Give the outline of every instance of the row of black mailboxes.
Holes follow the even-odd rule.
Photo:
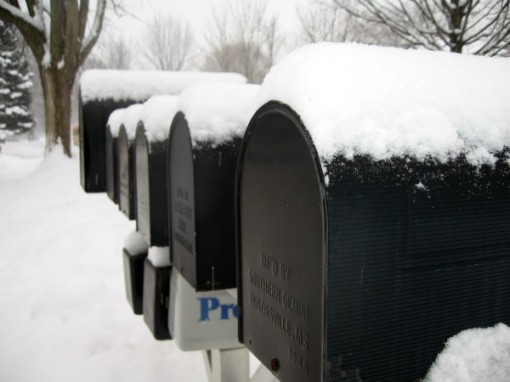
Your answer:
[[[202,138],[203,131],[192,126],[202,120],[191,116],[195,109],[185,102],[178,103],[176,116],[167,122],[167,140],[154,150],[142,135],[143,126],[139,124],[134,145],[135,164],[126,173],[136,178],[138,227],[150,246],[170,246],[171,265],[198,291],[238,287],[239,340],[283,381],[413,381],[423,377],[448,338],[464,329],[510,322],[510,161],[508,111],[509,104],[508,63],[495,60],[354,46],[324,45],[298,51],[274,69],[260,90],[258,111],[246,116],[247,130],[219,144]],[[482,73],[501,73],[497,80],[486,78],[473,90],[458,73],[470,73],[473,60]],[[348,84],[351,76],[363,78],[346,98],[337,92],[338,104],[322,96],[336,84]],[[343,67],[320,86],[304,81],[328,70]],[[456,70],[453,76],[436,78],[430,75],[444,69],[445,60]],[[213,120],[224,110],[201,104]],[[407,71],[381,74],[381,70],[408,64]],[[506,102],[487,103],[485,88]],[[443,95],[427,91],[426,83],[433,89],[449,88]],[[343,123],[354,125],[357,133],[342,128]],[[164,233],[156,234],[148,227],[156,225]],[[154,215],[164,210],[164,217],[157,220]],[[411,99],[427,109],[408,103]],[[336,123],[339,131],[327,129]],[[150,164],[158,157],[161,165]],[[117,142],[120,164],[120,136]],[[238,99],[230,99],[233,108]]]

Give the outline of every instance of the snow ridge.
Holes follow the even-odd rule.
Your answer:
[[[287,104],[299,114],[310,134],[323,161],[327,162],[339,154],[350,158],[357,154],[367,154],[378,160],[407,155],[423,160],[431,157],[443,162],[464,153],[473,165],[490,164],[495,161],[494,154],[510,144],[510,60],[506,58],[490,58],[449,53],[387,48],[354,44],[320,43],[299,48],[284,58],[272,69],[263,82],[259,99],[259,106],[272,100]]]

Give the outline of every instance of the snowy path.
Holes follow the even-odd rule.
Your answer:
[[[124,238],[134,227],[103,194],[85,194],[79,184],[79,165],[78,152],[71,161],[63,157],[58,149],[42,161],[41,143],[35,143],[16,146],[3,145],[0,161],[0,380],[7,381],[129,381],[206,381],[206,376],[200,353],[183,353],[171,342],[156,342],[143,322],[143,318],[132,314],[124,294],[121,251]]]

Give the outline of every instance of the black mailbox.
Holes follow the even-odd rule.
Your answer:
[[[137,218],[138,228],[151,246],[144,268],[143,293],[143,308],[144,320],[154,337],[159,340],[171,339],[168,327],[168,318],[170,275],[170,257],[168,245],[168,223],[166,166],[168,130],[176,111],[177,97],[173,96],[154,96],[143,104],[140,121],[136,131],[135,155],[136,165],[136,188]]]
[[[134,313],[140,316],[143,312],[143,298],[144,276],[144,262],[148,255],[148,246],[140,233],[134,231],[125,238],[123,253],[123,258],[124,276],[126,296],[129,303]]]
[[[142,116],[142,104],[135,104],[125,109],[119,130],[117,142],[118,164],[117,170],[118,174],[119,200],[119,208],[130,221],[136,219],[136,180],[135,146],[136,128]]]
[[[121,126],[117,142],[118,162],[119,195],[119,209],[131,220],[136,219],[135,190],[135,169],[134,139],[129,139],[127,132],[124,126]]]
[[[122,124],[122,117],[125,109],[117,109],[111,113],[107,123],[106,134],[106,190],[108,196],[114,203],[119,204],[119,183],[118,160],[118,138],[120,125]]]
[[[175,72],[151,71],[101,70],[87,70],[82,75],[80,81],[79,112],[80,126],[80,176],[81,184],[86,192],[106,192],[106,126],[110,113],[114,110],[127,107],[132,104],[145,101],[155,94],[178,94],[185,88],[191,84],[206,80],[216,80],[230,82],[244,83],[247,79],[241,75],[234,73]]]
[[[186,280],[199,291],[232,288],[236,287],[235,259],[234,187],[235,171],[241,139],[250,116],[254,109],[254,100],[260,87],[253,85],[210,83],[194,84],[182,93],[179,104],[181,112],[176,115],[171,126],[168,146],[169,216],[171,231],[171,247],[172,265],[177,268]]]
[[[143,106],[141,119],[137,127],[135,140],[136,182],[137,225],[139,230],[143,235],[150,246],[168,246],[168,235],[167,182],[166,178],[167,170],[167,146],[168,130],[175,112],[177,97],[173,96],[158,96],[150,98]]]
[[[169,294],[171,265],[170,267],[170,257],[168,247],[159,248],[151,246],[148,257],[145,261],[144,268],[143,309],[144,320],[154,337],[159,340],[171,339],[168,324]],[[164,261],[159,260],[164,257]]]
[[[107,190],[106,171],[106,127],[110,113],[117,109],[126,107],[135,102],[131,100],[99,99],[91,99],[85,96],[81,90],[79,105],[80,122],[79,126],[80,142],[80,173],[81,185],[86,192],[104,192]]]
[[[117,141],[118,138],[113,136],[110,126],[107,126],[106,131],[105,145],[106,149],[105,157],[106,159],[106,192],[109,198],[117,205],[119,201],[118,175],[117,168],[118,164]]]
[[[510,126],[500,116],[509,114],[510,92],[494,80],[481,80],[473,90],[461,80],[475,66],[509,79],[509,63],[444,54],[337,45],[308,46],[282,60],[262,85],[263,101],[273,97],[280,102],[266,102],[254,115],[244,137],[237,175],[239,337],[249,350],[283,381],[415,381],[423,378],[447,339],[462,330],[510,322],[510,183],[509,142],[498,141],[498,133],[509,138]],[[432,76],[448,66],[462,74],[437,78]],[[427,114],[420,108],[408,110],[410,100],[427,105]],[[405,124],[425,122],[432,122],[428,131]],[[487,89],[497,94],[491,104],[482,96]],[[326,73],[327,81],[302,82]],[[343,94],[336,99],[327,98],[332,92],[329,86]],[[485,113],[489,125],[476,125],[484,120],[477,113]],[[466,93],[475,98],[464,103]]]

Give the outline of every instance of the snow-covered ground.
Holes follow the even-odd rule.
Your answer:
[[[182,353],[172,341],[158,342],[154,340],[142,317],[133,315],[125,298],[121,250],[124,238],[135,227],[118,210],[105,194],[85,194],[81,188],[79,178],[79,156],[76,151],[73,159],[66,159],[58,148],[43,160],[44,141],[3,143],[0,155],[0,381],[98,382],[103,381],[207,381],[205,369],[200,352]]]
[[[3,143],[0,155],[0,381],[84,382],[137,381],[207,381],[206,374],[200,352],[181,352],[172,341],[156,342],[146,327],[141,316],[133,316],[124,294],[121,251],[124,238],[135,227],[118,210],[105,194],[85,194],[79,184],[79,156],[76,151],[73,159],[64,158],[59,148],[43,159],[44,141]],[[502,323],[494,328],[466,331],[451,339],[429,374],[427,382],[508,382],[510,378],[510,329]],[[251,357],[252,366],[258,365]]]
[[[44,142],[43,138],[38,140],[29,142],[23,141],[15,141],[7,143],[0,143],[0,182],[5,182],[11,180],[20,179],[25,177],[36,169],[42,161],[44,149]]]

